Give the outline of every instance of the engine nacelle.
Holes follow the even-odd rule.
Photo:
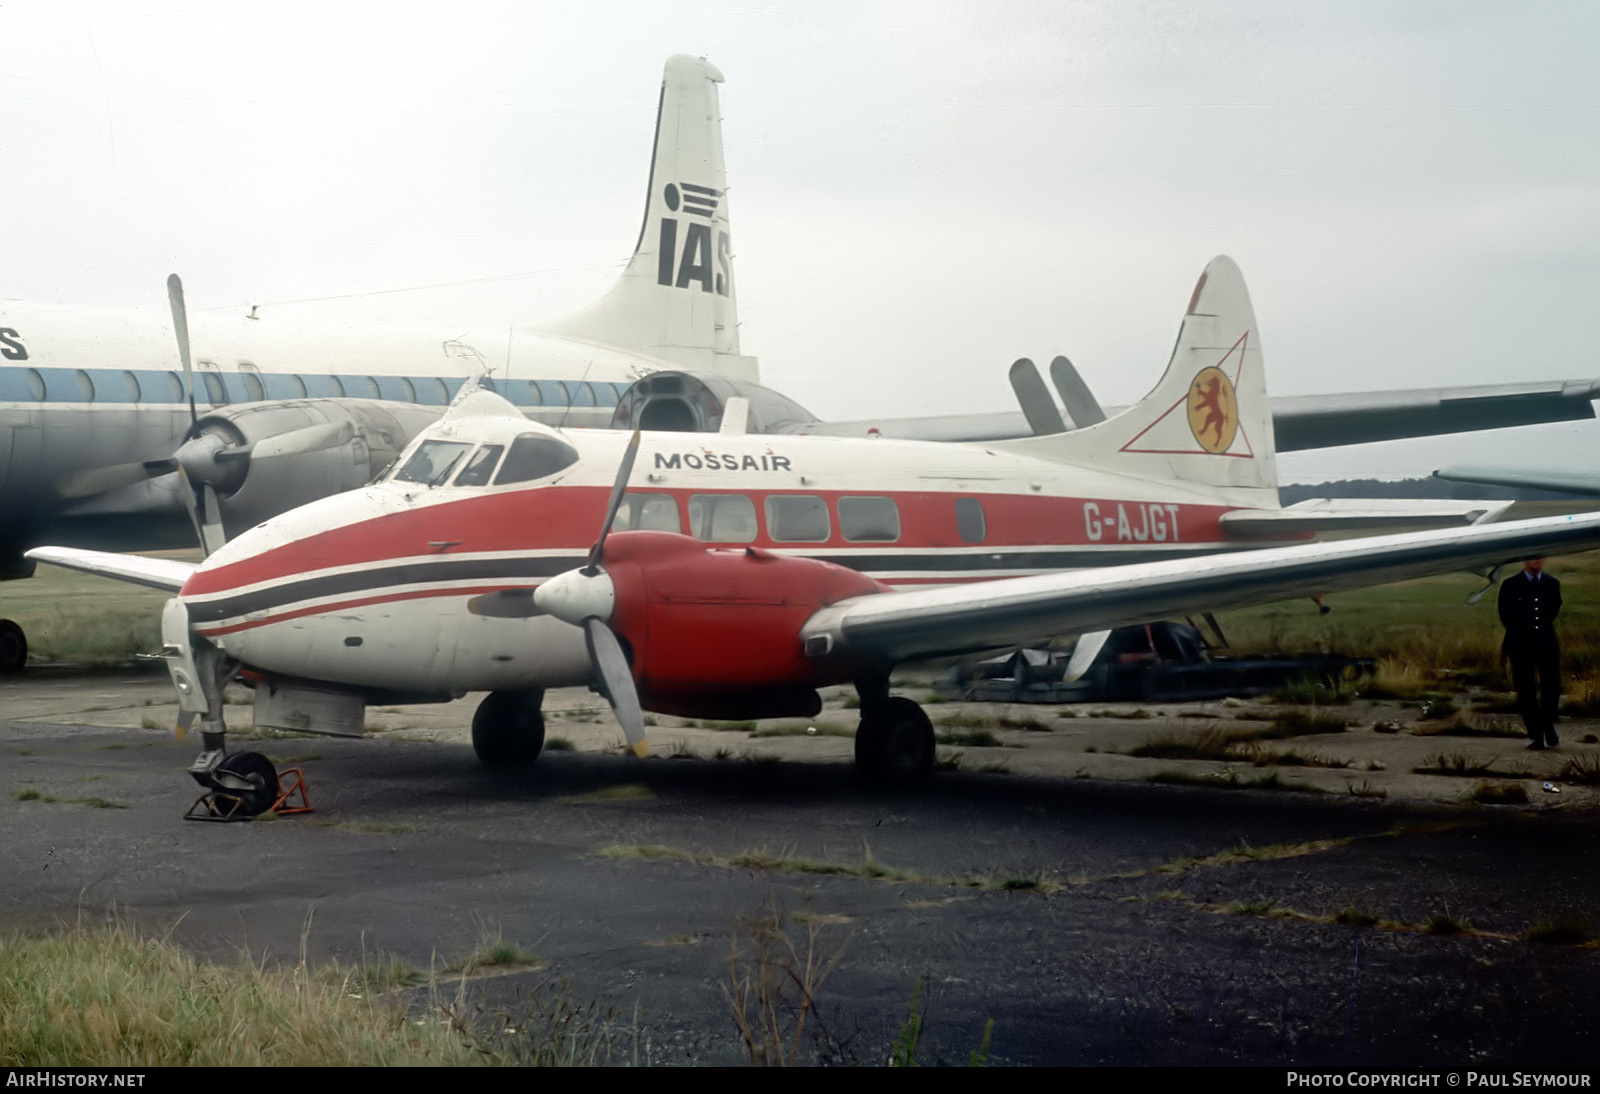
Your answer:
[[[610,626],[630,648],[641,701],[647,709],[690,717],[736,718],[809,716],[821,708],[814,689],[850,678],[846,667],[805,657],[800,638],[801,627],[817,610],[848,598],[886,591],[883,585],[856,571],[822,561],[778,555],[758,548],[711,549],[691,538],[669,532],[618,532],[606,538],[604,566],[616,593]]]
[[[438,419],[440,410],[399,402],[334,398],[255,403],[227,407],[199,418],[198,435],[212,435],[222,442],[207,480],[218,491],[225,528],[230,536],[299,505],[367,484],[389,464],[417,433]],[[306,451],[292,451],[260,456],[247,451],[275,438],[321,426],[345,426],[334,442]]]
[[[609,427],[616,429],[715,433],[720,429],[727,399],[741,396],[750,403],[746,429],[751,433],[784,433],[819,420],[787,396],[754,382],[717,376],[706,376],[669,370],[655,372],[637,381],[621,395]]]

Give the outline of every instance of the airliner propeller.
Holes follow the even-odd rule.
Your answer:
[[[178,274],[171,274],[167,283],[170,310],[184,373],[184,389],[190,413],[190,424],[179,447],[169,456],[130,463],[93,468],[67,477],[57,487],[63,498],[84,498],[180,471],[195,500],[193,507],[216,519],[217,507],[204,501],[205,487],[228,497],[242,486],[251,463],[281,456],[299,455],[338,447],[348,443],[355,432],[348,422],[320,423],[276,434],[250,444],[231,422],[209,418],[204,420],[198,415],[191,350],[183,286]]]
[[[635,430],[624,452],[599,534],[584,567],[552,577],[534,591],[535,605],[556,618],[583,628],[588,653],[601,689],[625,733],[632,752],[641,757],[648,754],[648,741],[633,673],[620,641],[609,625],[615,604],[615,590],[611,577],[602,570],[605,542],[622,504],[640,443],[640,432]]]

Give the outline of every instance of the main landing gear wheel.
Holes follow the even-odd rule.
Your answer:
[[[472,742],[480,762],[489,768],[502,769],[522,767],[534,763],[542,749],[545,731],[541,707],[544,692],[538,690],[517,692],[507,691],[492,692],[481,701],[474,715],[472,723]]]
[[[22,672],[26,662],[28,648],[24,632],[19,625],[9,619],[0,619],[0,676]]]
[[[918,704],[904,697],[891,697],[863,704],[862,718],[855,737],[856,764],[863,776],[875,783],[907,787],[924,781],[932,770],[935,752],[934,732],[930,720]]]
[[[262,753],[242,752],[226,756],[210,774],[210,783],[219,794],[238,798],[239,804],[235,814],[242,816],[255,816],[273,807],[279,795],[279,784],[275,767]]]

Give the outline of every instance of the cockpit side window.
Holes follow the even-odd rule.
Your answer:
[[[458,463],[473,446],[463,442],[439,441],[425,441],[395,474],[394,481],[421,483],[430,486],[440,485],[447,480]]]
[[[486,445],[479,449],[471,458],[455,480],[455,486],[482,486],[487,484],[504,449],[503,445]]]
[[[578,460],[578,452],[564,441],[541,434],[524,434],[514,439],[499,472],[494,479],[495,485],[528,481],[546,477],[570,466]]]

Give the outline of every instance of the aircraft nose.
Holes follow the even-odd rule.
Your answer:
[[[604,622],[609,621],[615,606],[615,590],[611,578],[603,572],[588,573],[583,570],[573,570],[556,575],[539,586],[534,592],[534,600],[537,607],[563,622],[578,625],[591,616]]]

